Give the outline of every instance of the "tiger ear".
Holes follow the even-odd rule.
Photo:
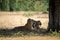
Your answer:
[[[38,24],[39,22],[39,25],[42,25],[41,21],[37,21]]]
[[[28,20],[27,18],[27,22],[30,22],[31,21],[30,17]]]

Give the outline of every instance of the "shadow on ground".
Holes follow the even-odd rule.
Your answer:
[[[48,32],[47,34],[46,29],[44,29],[40,28],[39,32],[32,31],[28,30],[23,29],[25,28],[19,27],[17,27],[13,29],[1,29],[0,32],[0,37],[5,37],[18,36],[43,36],[48,35]]]

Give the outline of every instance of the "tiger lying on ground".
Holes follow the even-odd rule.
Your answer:
[[[23,31],[28,30],[30,30],[37,31],[40,27],[42,25],[40,21],[36,21],[32,19],[29,18],[27,21],[28,22],[24,25],[26,26],[15,27],[14,30],[18,30],[18,31],[22,30],[21,31],[25,30]]]

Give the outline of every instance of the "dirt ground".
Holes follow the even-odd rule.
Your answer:
[[[26,15],[23,16],[23,15],[19,14],[19,11],[18,14],[15,14],[13,13],[13,14],[12,13],[11,14],[4,14],[4,13],[6,13],[5,11],[4,13],[2,12],[2,13],[0,12],[1,14],[0,14],[0,28],[13,28],[13,27],[18,25],[18,26],[25,25],[26,23],[28,18],[31,18],[35,20],[40,20],[42,22],[42,26],[41,26],[42,28],[47,28],[49,19],[48,19],[48,14],[37,14],[32,16],[26,16]],[[60,38],[59,37],[51,37],[51,36],[0,37],[0,40],[60,40]],[[3,14],[2,13],[3,13]]]
[[[26,14],[19,12],[14,13],[16,12],[4,12],[0,13],[0,28],[5,28],[3,29],[7,28],[5,29],[10,28],[10,29],[18,26],[23,26],[27,23],[27,19],[30,18],[36,20],[40,20],[42,24],[41,28],[42,27],[43,28],[47,28],[48,24],[48,14],[35,13],[28,14],[24,13]],[[10,15],[10,13],[11,13],[11,14]]]
[[[55,37],[45,36],[29,36],[31,37],[26,36],[24,37],[1,37],[0,40],[60,40],[60,38],[59,37]]]

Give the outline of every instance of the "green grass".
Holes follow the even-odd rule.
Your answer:
[[[50,33],[50,36],[60,37],[60,33],[55,32],[51,32],[53,33]]]
[[[27,31],[0,31],[0,37],[15,37],[22,36],[20,37],[25,36],[35,36],[39,34],[37,32]]]
[[[27,31],[0,31],[0,37],[18,37],[31,36],[51,36],[56,37],[60,37],[60,33],[54,32],[50,33],[46,33],[40,30],[40,32]]]

